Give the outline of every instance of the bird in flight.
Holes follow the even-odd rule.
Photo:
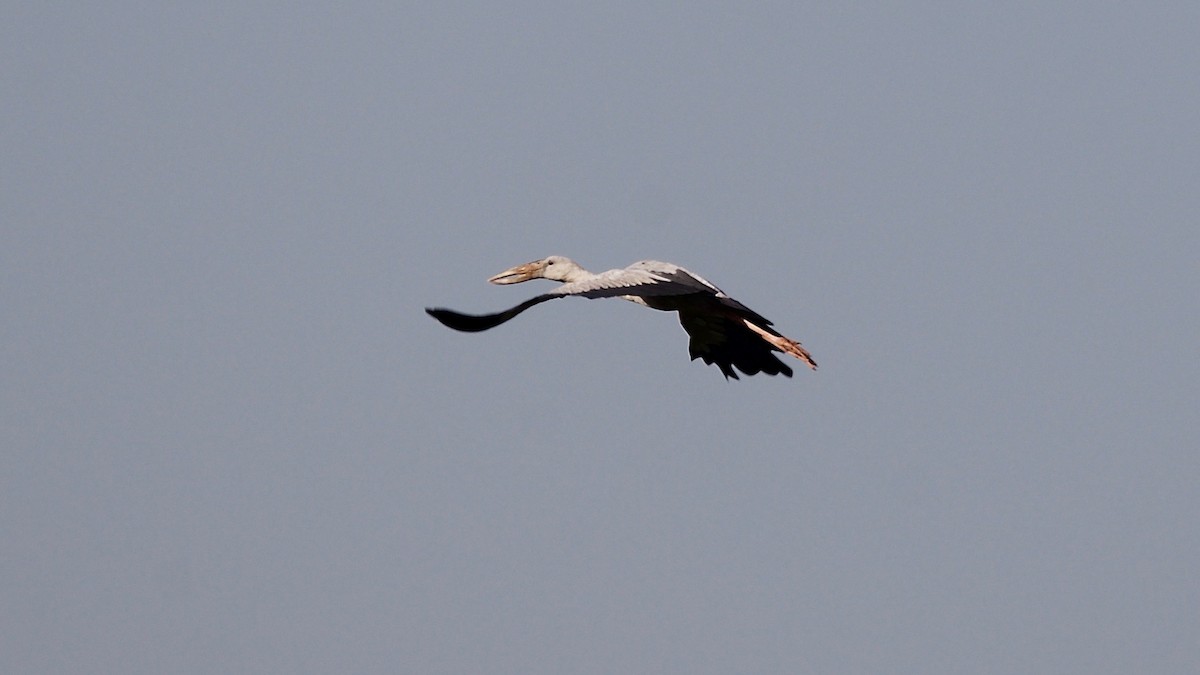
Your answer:
[[[781,352],[797,357],[815,371],[817,364],[800,343],[777,332],[770,321],[740,303],[703,278],[675,264],[651,260],[639,261],[625,268],[598,273],[589,272],[570,259],[560,256],[552,256],[511,268],[490,278],[491,283],[505,285],[541,278],[562,282],[557,288],[498,313],[485,315],[470,315],[443,308],[426,308],[426,312],[446,326],[459,331],[478,332],[498,326],[535,305],[561,297],[579,296],[591,299],[617,297],[657,310],[678,312],[681,325],[690,336],[689,351],[692,360],[700,358],[707,364],[718,366],[726,378],[739,379],[736,369],[747,375],[761,373],[791,377],[794,370],[775,355]]]

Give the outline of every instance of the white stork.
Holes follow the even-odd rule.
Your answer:
[[[486,315],[468,315],[442,308],[426,308],[426,312],[445,325],[459,331],[476,332],[490,329],[545,301],[568,296],[591,298],[619,297],[653,309],[678,312],[681,325],[690,337],[689,351],[692,359],[701,358],[707,364],[716,364],[727,378],[739,379],[734,366],[744,374],[793,375],[792,369],[778,358],[774,352],[784,352],[802,360],[814,371],[818,365],[801,344],[782,335],[772,328],[770,321],[743,305],[700,276],[674,264],[650,260],[636,262],[628,267],[595,274],[587,271],[570,259],[560,256],[549,257],[514,267],[489,278],[490,283],[506,285],[541,278],[565,282],[556,288],[502,312]]]

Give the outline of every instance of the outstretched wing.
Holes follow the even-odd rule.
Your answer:
[[[426,308],[426,312],[447,327],[464,332],[477,332],[484,331],[497,326],[513,318],[522,312],[536,305],[563,296],[551,294],[544,294],[530,299],[502,312],[485,315],[470,315],[443,308]]]
[[[748,375],[753,375],[760,372],[770,375],[782,374],[787,377],[792,377],[792,369],[778,358],[778,353],[786,353],[803,361],[814,371],[818,366],[807,350],[798,342],[787,337],[770,327],[769,322],[754,320],[757,315],[752,312],[730,311],[728,307],[710,302],[707,307],[699,304],[679,307],[679,321],[689,336],[689,353],[692,359],[701,358],[707,364],[716,364],[727,378],[739,379],[733,367]]]
[[[792,377],[794,370],[778,358],[779,351],[748,327],[740,317],[718,312],[703,312],[680,310],[679,315],[680,323],[689,336],[689,354],[692,360],[702,359],[704,363],[718,366],[726,379],[739,379],[736,369],[747,375],[763,374]]]
[[[507,310],[488,315],[470,315],[443,308],[426,308],[426,312],[447,327],[464,332],[478,332],[490,329],[510,320],[529,308],[546,301],[562,297],[575,296],[590,298],[602,298],[635,295],[677,295],[695,292],[695,290],[644,270],[622,269],[601,273],[582,281],[565,283],[545,294],[537,296]]]
[[[597,274],[585,280],[565,283],[549,292],[551,295],[566,296],[578,296],[592,299],[625,296],[646,297],[680,295],[700,292],[711,293],[712,289],[694,284],[683,278],[674,278],[651,269],[642,269],[631,266],[624,269],[611,270]]]
[[[629,269],[654,269],[657,277],[663,278],[666,282],[674,287],[691,289],[687,292],[713,296],[720,305],[722,309],[731,310],[745,317],[762,326],[771,326],[772,322],[747,307],[702,277],[686,269],[674,264],[657,261],[643,261],[633,264]]]

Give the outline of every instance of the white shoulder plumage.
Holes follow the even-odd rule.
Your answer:
[[[555,295],[581,295],[587,297],[602,297],[612,295],[620,295],[628,292],[632,289],[667,282],[666,278],[643,269],[626,268],[603,272],[581,281],[566,283],[549,292]]]
[[[667,279],[675,281],[690,280],[706,288],[719,297],[728,297],[723,291],[704,278],[680,266],[673,263],[651,260],[643,260],[630,265],[628,269],[635,269],[649,271]]]

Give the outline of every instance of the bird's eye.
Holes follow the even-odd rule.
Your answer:
[[[552,265],[556,262],[553,260],[548,260],[547,263],[547,265]]]

